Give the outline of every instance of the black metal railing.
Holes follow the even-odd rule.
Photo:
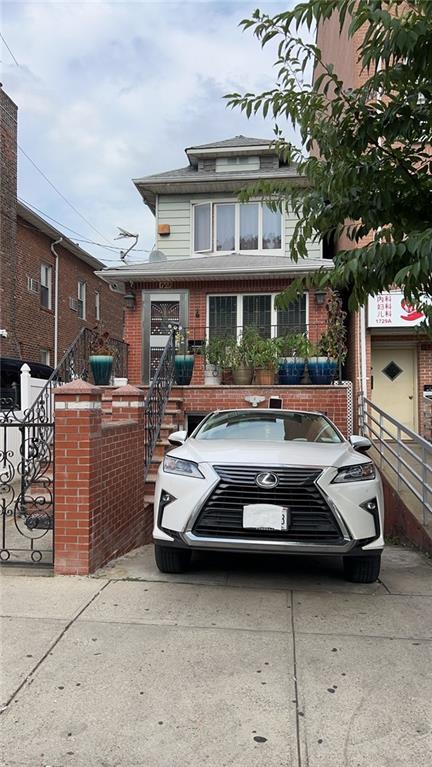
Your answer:
[[[16,397],[3,397],[0,416],[0,562],[53,563],[54,498],[54,388],[78,378],[89,379],[89,358],[95,333],[85,327],[67,350],[60,363],[48,379],[31,407],[23,412],[18,411]],[[127,377],[127,345],[121,341],[111,339],[111,344],[115,351],[113,367],[115,376]]]
[[[166,406],[174,380],[175,372],[175,332],[172,331],[166,344],[146,397],[144,405],[146,422],[145,429],[145,455],[144,478],[147,478],[149,471],[155,446],[158,439]]]
[[[170,326],[176,333],[176,358],[197,354],[203,355],[206,364],[214,365],[220,369],[231,369],[239,366],[258,368],[273,367],[276,373],[282,360],[289,358],[300,358],[306,360],[305,370],[302,384],[314,384],[308,371],[325,359],[333,363],[328,365],[325,377],[331,378],[331,382],[341,382],[343,377],[343,366],[346,355],[344,344],[330,346],[322,324],[314,323],[295,325],[274,324],[257,322],[248,326],[217,322],[208,326],[197,325],[189,326]],[[152,364],[155,369],[163,349],[152,347],[153,357]]]

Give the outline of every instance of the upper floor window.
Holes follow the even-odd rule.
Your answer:
[[[244,203],[203,203],[194,205],[194,252],[206,252],[210,251],[225,252],[237,251],[244,252],[263,250],[280,251],[282,247],[282,216],[280,211],[273,211],[264,203],[258,202]]]
[[[234,170],[251,171],[260,169],[260,161],[259,157],[247,156],[232,156],[228,157],[216,158],[216,172],[229,172]]]
[[[40,296],[41,306],[47,309],[52,310],[52,267],[49,265],[41,264]]]
[[[85,320],[86,316],[86,283],[83,281],[78,281],[77,288],[77,309],[78,317]]]
[[[99,291],[95,291],[95,317],[96,321],[100,321],[100,293]]]

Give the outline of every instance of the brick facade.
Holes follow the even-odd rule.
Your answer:
[[[17,234],[17,280],[16,335],[20,351],[19,358],[35,361],[40,361],[40,349],[50,350],[50,365],[54,360],[55,259],[50,247],[53,240],[20,217],[18,217]],[[103,324],[113,337],[123,339],[123,303],[122,296],[110,290],[109,285],[94,274],[94,269],[60,244],[55,248],[59,255],[59,317],[58,362],[83,326],[94,327],[96,322],[95,296],[97,291],[100,297],[100,316]],[[27,278],[32,277],[40,281],[41,264],[46,264],[52,267],[52,310],[41,307],[40,295],[29,291],[27,287]],[[86,319],[82,321],[69,305],[69,297],[77,297],[78,280],[86,282]]]
[[[0,246],[1,264],[0,305],[0,329],[6,330],[8,334],[6,338],[0,337],[0,356],[6,356],[13,357],[17,356],[18,350],[16,335],[16,265],[16,210],[17,188],[17,107],[0,86]]]
[[[7,338],[0,337],[0,357],[10,357],[37,362],[41,361],[41,349],[50,353],[50,365],[54,364],[55,259],[50,246],[62,235],[45,221],[17,201],[17,107],[0,86],[0,242],[1,250],[0,329],[7,330]],[[102,263],[77,247],[64,236],[64,245],[55,246],[59,255],[59,273],[58,362],[83,326],[94,327],[96,322],[95,303],[96,290],[100,295],[100,317],[105,327],[114,338],[123,339],[123,301],[121,295],[111,291],[107,283],[95,275],[94,271],[103,267]],[[42,263],[52,267],[52,310],[41,307],[40,292],[29,292],[26,279],[30,277],[40,282]],[[77,298],[78,280],[86,282],[87,305],[86,320],[81,320],[69,306],[69,297]]]
[[[263,279],[226,280],[191,282],[186,286],[182,283],[173,283],[169,290],[174,292],[188,288],[189,299],[188,304],[188,317],[189,339],[202,339],[204,335],[204,329],[208,326],[207,307],[207,295],[229,293],[237,294],[246,293],[278,293],[287,287],[289,280],[285,278],[271,279],[263,277]],[[142,283],[131,286],[131,290],[135,295],[135,307],[125,311],[125,322],[124,339],[129,345],[129,383],[139,386],[143,381],[143,330],[142,326],[143,316],[142,290],[155,290],[155,285],[151,283]],[[325,305],[317,305],[313,292],[308,298],[308,315],[309,337],[312,342],[316,342],[327,325],[327,313]],[[203,374],[201,379],[194,378],[194,383],[203,383]]]

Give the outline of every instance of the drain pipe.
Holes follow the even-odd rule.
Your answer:
[[[59,313],[59,265],[60,261],[58,252],[55,250],[55,246],[59,245],[63,241],[63,237],[60,238],[50,245],[51,251],[55,257],[55,294],[54,317],[54,368],[57,369],[58,357],[58,335]]]

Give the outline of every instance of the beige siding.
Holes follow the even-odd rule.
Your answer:
[[[158,200],[158,224],[170,224],[170,236],[157,236],[157,248],[161,250],[169,257],[183,257],[191,255],[191,228],[192,224],[191,209],[191,202],[210,200],[231,199],[231,195],[223,194],[198,194],[194,195],[159,195]],[[292,214],[284,212],[284,220],[285,252],[289,257],[289,242],[295,226],[296,220]],[[316,259],[322,257],[322,247],[320,242],[310,242],[308,248],[309,256]],[[233,194],[232,199],[237,199]]]

